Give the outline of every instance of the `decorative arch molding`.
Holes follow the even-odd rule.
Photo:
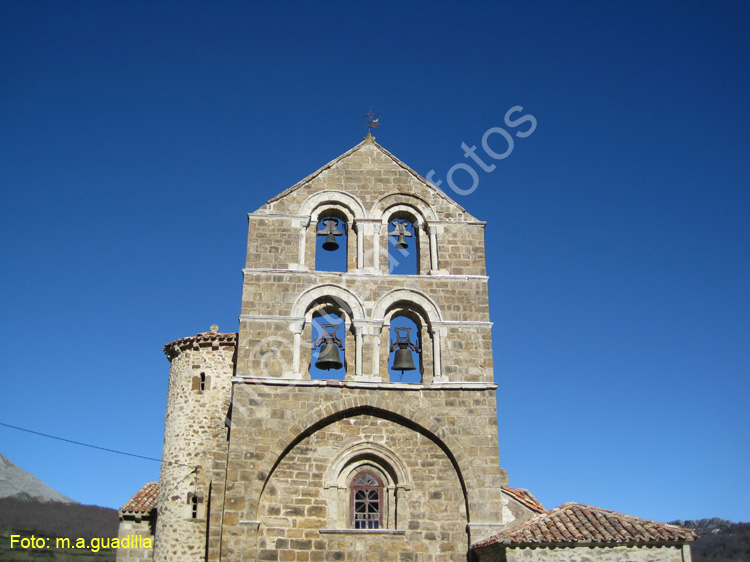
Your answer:
[[[370,212],[370,218],[380,220],[387,220],[387,216],[391,208],[398,205],[407,208],[417,215],[421,226],[425,220],[430,221],[438,220],[437,215],[428,202],[416,195],[399,193],[393,193],[383,197],[375,202]]]
[[[429,323],[433,328],[436,323],[442,322],[442,315],[436,304],[422,292],[411,289],[395,289],[383,295],[376,303],[371,316],[371,320],[382,323],[389,308],[400,302],[405,302],[413,304],[420,308],[426,316]]]
[[[347,270],[362,267],[364,242],[363,238],[364,234],[359,223],[366,215],[364,206],[360,200],[351,194],[336,190],[324,190],[313,194],[304,201],[300,208],[300,214],[309,216],[310,220],[302,226],[300,233],[299,251],[300,255],[299,261],[302,269],[315,269],[315,241],[318,222],[327,213],[341,215],[335,218],[343,218],[348,226],[348,233],[354,236],[347,235]],[[312,256],[308,264],[306,256]]]
[[[307,311],[312,303],[321,298],[327,298],[335,300],[347,314],[349,314],[353,320],[364,320],[365,316],[364,305],[356,295],[347,289],[334,284],[322,284],[309,289],[300,295],[293,306],[291,316],[301,318],[305,317]]]
[[[412,289],[394,289],[384,295],[376,302],[371,315],[371,323],[384,327],[390,324],[391,309],[401,304],[405,308],[413,308],[416,315],[421,317],[426,322],[426,331],[422,331],[423,341],[423,361],[427,358],[431,368],[423,371],[423,382],[434,383],[447,381],[442,373],[441,354],[441,336],[444,329],[439,327],[442,323],[442,315],[436,304],[422,292]],[[374,339],[373,362],[373,372],[378,373],[387,368],[390,336],[383,330],[380,337]],[[432,346],[429,354],[424,354],[424,345],[428,333],[432,340]]]
[[[290,451],[301,441],[326,426],[346,418],[362,415],[371,415],[397,423],[420,433],[430,439],[445,453],[455,470],[463,493],[468,521],[471,521],[469,507],[470,501],[466,480],[470,482],[472,489],[481,488],[472,469],[471,463],[472,459],[463,454],[458,442],[443,425],[413,410],[405,408],[394,402],[371,396],[358,396],[346,398],[318,408],[312,411],[292,427],[286,430],[267,453],[257,472],[257,476],[250,481],[249,499],[246,516],[251,520],[258,520],[260,502],[266,487],[276,468]]]
[[[304,360],[302,345],[302,336],[306,323],[311,319],[310,314],[312,305],[318,300],[334,301],[348,317],[342,318],[347,328],[354,327],[354,377],[361,377],[362,367],[363,340],[361,327],[365,318],[364,305],[356,295],[347,289],[334,284],[322,284],[311,288],[300,295],[292,308],[291,316],[295,319],[290,328],[294,335],[293,364],[293,378],[306,378],[302,368]]]
[[[429,226],[439,220],[438,216],[430,204],[420,197],[412,194],[392,193],[376,201],[370,211],[370,219],[380,224],[380,229],[387,240],[378,240],[377,260],[381,260],[379,250],[380,244],[386,249],[384,255],[388,255],[387,228],[382,228],[396,214],[402,215],[406,214],[414,217],[415,234],[419,233],[417,240],[419,249],[417,274],[433,273],[438,271],[437,229]],[[379,263],[380,268],[389,268],[387,260],[383,259],[383,263]]]
[[[324,476],[324,488],[338,487],[339,488],[347,488],[346,478],[348,474],[347,468],[359,458],[372,457],[382,459],[393,472],[392,478],[396,487],[410,489],[411,485],[411,478],[409,470],[400,458],[390,449],[378,443],[367,441],[363,441],[342,449],[331,461]]]
[[[380,219],[382,225],[387,225],[390,217],[398,213],[406,213],[413,216],[415,220],[414,221],[415,226],[421,229],[425,229],[425,220],[423,216],[420,212],[416,212],[415,208],[411,206],[402,204],[397,204],[388,208],[382,215]]]
[[[311,195],[308,199],[303,202],[300,208],[300,214],[305,215],[310,215],[312,220],[316,221],[319,214],[325,210],[320,208],[327,205],[343,207],[349,211],[352,220],[363,219],[366,215],[364,207],[360,200],[352,195],[341,191],[331,190],[324,190]]]

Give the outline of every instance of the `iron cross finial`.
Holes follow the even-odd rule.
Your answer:
[[[373,128],[378,128],[380,124],[379,125],[380,114],[374,114],[372,108],[370,108],[369,113],[361,116],[368,119],[368,134],[366,138],[370,138],[375,139],[371,132]]]

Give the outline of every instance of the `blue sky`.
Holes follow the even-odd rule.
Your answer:
[[[529,488],[548,508],[574,500],[657,520],[715,517],[749,521],[750,392],[749,74],[748,3],[736,2],[301,3],[75,2],[3,2],[0,6],[0,181],[2,187],[0,277],[3,383],[1,422],[156,458],[161,454],[168,371],[163,344],[218,325],[223,332],[237,330],[248,213],[358,143],[366,132],[360,116],[372,106],[382,117],[376,140],[422,175],[440,179],[465,158],[460,143],[479,146],[485,130],[504,126],[505,111],[519,104],[539,125],[491,172],[478,171],[479,183],[470,195],[449,194],[486,225],[500,436],[500,460],[513,486]],[[0,453],[77,501],[119,508],[146,480],[158,479],[158,464],[69,445],[0,427]]]

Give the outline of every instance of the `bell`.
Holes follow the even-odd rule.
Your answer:
[[[406,242],[406,238],[404,234],[399,234],[395,247],[398,249],[404,249],[408,248],[408,243]]]
[[[415,370],[416,368],[413,362],[411,349],[407,348],[400,348],[395,351],[395,355],[392,369],[399,371],[408,371]]]
[[[326,241],[322,244],[322,248],[327,251],[334,251],[339,248],[339,244],[337,243],[335,235],[333,233],[329,233],[326,237]]]
[[[324,343],[319,354],[318,359],[315,364],[315,367],[322,370],[339,369],[343,367],[343,365],[340,359],[338,350],[336,345],[332,343]]]

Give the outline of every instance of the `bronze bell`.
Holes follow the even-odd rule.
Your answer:
[[[317,235],[320,236],[326,236],[325,242],[322,244],[322,248],[327,251],[335,251],[340,247],[336,240],[336,236],[343,235],[345,231],[337,229],[338,220],[334,218],[326,218],[321,221],[324,226],[323,230],[318,230]]]
[[[343,363],[341,361],[337,347],[334,343],[326,342],[322,347],[315,365],[315,367],[322,370],[339,369],[343,367]]]
[[[407,348],[400,348],[395,351],[394,360],[392,368],[393,370],[402,371],[400,372],[415,370],[416,368],[413,362],[411,349]]]
[[[339,248],[339,244],[337,243],[335,235],[332,233],[327,234],[325,242],[322,244],[322,248],[327,251],[334,251]]]
[[[413,227],[409,221],[397,219],[391,223],[396,229],[388,233],[389,236],[396,236],[397,240],[395,244],[395,248],[401,250],[408,248],[408,244],[405,238],[414,236],[414,234],[407,229],[407,226]]]
[[[339,369],[343,367],[339,354],[338,348],[344,349],[343,342],[336,336],[337,324],[322,324],[321,328],[323,331],[322,337],[316,340],[313,345],[313,349],[322,345],[316,362],[315,367],[322,370]]]
[[[419,347],[411,342],[410,337],[411,328],[405,327],[395,327],[396,338],[391,347],[391,352],[395,352],[392,369],[403,372],[417,369],[412,358],[412,351],[419,353]]]

